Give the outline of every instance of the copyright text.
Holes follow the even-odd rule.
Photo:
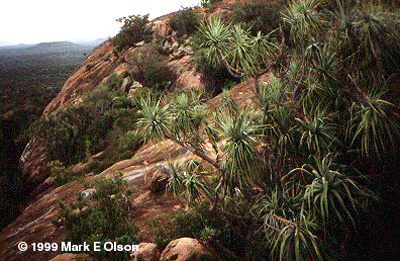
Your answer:
[[[138,251],[138,245],[123,244],[119,244],[116,242],[95,242],[89,243],[85,242],[81,244],[74,244],[71,242],[67,242],[53,243],[45,242],[33,243],[29,244],[25,242],[20,242],[17,247],[21,251],[25,251],[31,248],[35,252],[41,252],[43,251],[48,252],[53,251],[53,252],[57,251],[74,252],[86,252],[95,251],[93,252],[102,251],[115,251],[119,252],[126,251],[133,252]]]

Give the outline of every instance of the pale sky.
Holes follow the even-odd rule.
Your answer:
[[[121,24],[114,20],[121,17],[139,14],[143,15],[149,13],[151,19],[179,10],[181,6],[190,7],[199,4],[201,0],[88,0],[11,0],[1,0],[0,11],[0,42],[21,43],[34,43],[58,41],[62,41],[74,39],[95,39],[104,37],[113,36],[118,32]]]

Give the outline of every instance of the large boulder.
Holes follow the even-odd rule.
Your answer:
[[[152,243],[141,243],[140,242],[138,251],[134,252],[134,256],[135,255],[134,261],[159,261],[160,259],[160,251],[156,244]]]
[[[189,238],[182,238],[171,241],[164,250],[161,255],[160,261],[212,261],[216,260],[210,251],[209,251],[202,245],[200,243],[197,239]]]

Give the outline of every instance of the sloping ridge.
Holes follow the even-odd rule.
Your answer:
[[[152,240],[152,231],[149,220],[157,214],[166,213],[180,207],[172,195],[153,193],[146,189],[146,176],[156,168],[167,165],[167,159],[182,162],[196,158],[196,156],[170,141],[163,141],[156,144],[148,144],[139,149],[132,158],[117,163],[96,176],[85,177],[82,182],[74,181],[56,188],[50,186],[46,181],[47,177],[43,170],[47,162],[45,154],[46,142],[35,137],[28,144],[21,158],[23,171],[35,185],[40,185],[36,190],[36,196],[24,210],[21,215],[0,232],[0,260],[48,260],[58,254],[54,252],[33,252],[31,248],[24,252],[19,251],[17,246],[19,242],[23,241],[29,244],[41,242],[59,243],[66,236],[63,228],[58,229],[51,221],[57,216],[59,209],[58,202],[71,203],[75,200],[75,192],[89,191],[88,185],[94,180],[103,177],[110,177],[121,172],[128,184],[128,188],[134,193],[129,197],[135,207],[135,221],[140,229],[140,235],[146,240]],[[113,72],[120,73],[127,68],[126,59],[135,48],[134,47],[121,53],[118,57],[113,54],[113,48],[110,39],[95,48],[85,61],[78,67],[64,85],[61,91],[57,96],[45,109],[44,116],[48,116],[66,104],[82,102],[81,96],[102,82]],[[200,78],[189,65],[190,54],[184,56],[169,63],[178,76],[175,83],[175,88],[203,88]],[[250,105],[254,97],[254,93],[251,87],[253,83],[249,80],[236,85],[227,94],[242,105]],[[153,21],[155,33],[164,36],[172,32],[167,27],[165,16]],[[211,110],[219,105],[224,94],[221,94],[208,102],[204,108]],[[268,76],[263,76],[260,80],[266,80]]]

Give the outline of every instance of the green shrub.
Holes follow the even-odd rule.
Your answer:
[[[183,36],[184,35],[190,35],[197,31],[197,27],[199,24],[194,8],[182,8],[182,9],[174,13],[172,17],[170,18],[169,23],[172,28],[176,31],[177,31],[179,37]]]
[[[165,249],[169,242],[177,238],[179,238],[179,235],[172,234],[175,228],[173,222],[174,216],[175,216],[174,212],[169,214],[161,214],[154,217],[150,220],[150,223],[152,227],[153,231],[153,236],[155,244],[160,248],[158,249]]]
[[[67,233],[65,241],[69,241],[75,244],[81,244],[85,242],[91,245],[89,254],[97,260],[130,260],[130,252],[109,252],[101,248],[101,251],[94,251],[93,246],[93,242],[101,242],[101,246],[106,242],[113,242],[124,245],[132,245],[140,243],[140,238],[136,236],[137,228],[132,220],[131,211],[131,203],[128,198],[129,194],[126,188],[126,183],[120,174],[112,179],[101,179],[93,184],[94,191],[91,195],[87,196],[81,193],[77,195],[75,204],[68,206],[60,203],[61,210],[56,220],[52,221],[55,225],[64,227]]]
[[[100,173],[113,165],[117,162],[130,158],[134,155],[136,150],[143,144],[143,139],[140,134],[139,134],[134,131],[130,131],[124,132],[120,130],[114,130],[109,133],[109,139],[111,144],[105,150],[105,159],[103,160],[93,168],[93,172],[96,174]]]
[[[229,226],[232,221],[210,211],[208,203],[203,203],[198,207],[187,212],[176,212],[168,214],[164,214],[154,217],[151,221],[155,243],[162,249],[172,240],[184,237],[189,237],[196,238],[213,247],[220,251],[219,256],[220,260],[228,260],[233,253],[244,260],[252,260],[257,261],[268,260],[266,253],[267,249],[263,243],[262,234],[258,232],[254,232],[255,228],[251,225],[243,226],[243,224],[235,224],[238,229],[233,229]]]
[[[213,7],[211,6],[218,2],[220,2],[223,0],[201,0],[201,3],[200,4],[202,8],[208,8]]]
[[[123,78],[122,76],[117,74],[113,72],[112,72],[108,78],[106,82],[106,86],[111,90],[116,90],[116,91],[120,90],[120,88],[123,82]]]
[[[100,86],[88,94],[84,98],[84,102],[74,105],[68,106],[52,115],[47,118],[43,118],[35,124],[33,128],[35,134],[47,140],[48,146],[48,154],[52,160],[60,160],[65,166],[69,166],[78,162],[86,159],[91,155],[106,149],[108,146],[115,147],[114,143],[118,143],[118,137],[133,129],[137,118],[136,110],[128,99],[124,96],[118,96],[118,92],[112,91],[108,88],[114,88],[114,84],[117,80],[109,82],[111,87],[104,86]],[[140,145],[140,141],[134,146],[129,146],[136,149]]]
[[[173,73],[167,64],[167,58],[159,53],[156,47],[152,46],[147,46],[135,51],[129,59],[129,63],[136,69],[133,73],[133,77],[143,84],[144,86],[157,89],[162,90],[166,89],[172,82],[174,77]]]
[[[235,8],[232,13],[227,17],[236,23],[241,23],[245,24],[245,27],[250,29],[253,35],[256,35],[260,30],[263,34],[267,34],[273,30],[279,27],[279,23],[281,22],[281,13],[284,9],[284,5],[278,2],[272,2],[268,3],[247,3],[243,6],[239,8]]]
[[[100,162],[96,160],[96,163],[92,165],[90,169],[94,174],[98,174],[115,164],[117,162],[130,158],[134,155],[136,150],[143,144],[143,139],[139,132],[133,131],[126,131],[119,129],[114,129],[108,134],[108,138],[110,145],[105,149],[103,158]]]
[[[113,38],[112,42],[117,49],[117,51],[121,51],[126,48],[133,46],[134,44],[143,40],[147,42],[151,40],[151,36],[146,32],[145,27],[148,23],[149,14],[145,15],[134,15],[117,19],[117,21],[123,24],[119,33]]]
[[[128,131],[116,137],[117,139],[114,143],[116,146],[117,150],[121,152],[121,153],[125,151],[135,151],[141,143],[142,143],[143,139],[140,133],[138,133],[135,131]]]
[[[78,173],[76,173],[72,172],[69,168],[67,169],[63,164],[63,163],[58,160],[54,160],[56,161],[52,161],[47,164],[47,168],[49,169],[50,175],[54,178],[54,182],[56,186],[60,186],[64,184],[68,183],[74,180],[75,180],[78,175]]]

